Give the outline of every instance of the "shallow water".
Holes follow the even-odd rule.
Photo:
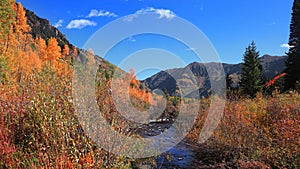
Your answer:
[[[183,143],[179,143],[179,144],[168,151],[162,155],[156,158],[156,163],[158,168],[175,168],[173,167],[180,168],[189,168],[189,167],[192,163],[194,155],[194,153],[191,149],[191,147],[189,147],[185,144]],[[170,158],[172,159],[169,159],[165,156],[170,155]]]
[[[195,157],[195,153],[193,150],[192,146],[190,145],[185,141],[182,141],[174,147],[159,156],[155,159],[156,165],[156,166],[149,164],[145,164],[140,168],[160,168],[164,169],[185,168],[190,168],[193,162]],[[143,137],[152,137],[160,134],[170,127],[173,124],[167,123],[152,123],[150,124],[144,125],[139,127],[137,131],[137,133]],[[176,134],[171,133],[167,136],[163,138],[159,138],[166,142],[170,142],[172,141],[171,137]]]

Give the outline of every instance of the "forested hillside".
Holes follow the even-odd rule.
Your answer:
[[[219,63],[192,63],[185,67],[163,71],[141,82],[136,78],[135,71],[126,72],[102,58],[95,55],[92,49],[84,50],[72,45],[65,36],[45,19],[40,18],[14,0],[0,0],[0,168],[6,169],[23,168],[56,168],[60,169],[91,168],[185,168],[300,168],[300,111],[299,40],[299,22],[300,0],[294,0],[288,56],[280,57],[266,55],[260,58],[254,41],[247,47],[244,56],[244,62],[239,64],[223,64],[227,78],[226,102],[222,108],[217,108],[218,113],[211,113],[211,104],[213,100],[220,100],[219,96],[211,96],[209,78],[206,71],[205,64],[212,66]],[[168,152],[150,158],[133,159],[122,153],[128,150],[142,148],[138,143],[130,146],[115,138],[104,137],[107,133],[133,140],[155,138],[161,143],[157,147],[163,146],[177,135],[162,135],[167,131],[185,133],[184,138]],[[207,97],[195,98],[181,98],[175,82],[169,75],[173,73],[179,77],[179,82],[189,87],[190,80],[185,73],[185,69],[190,69],[196,77],[200,93]],[[217,126],[206,142],[198,142],[203,138],[199,137],[205,125],[210,127],[210,123]],[[109,145],[113,152],[104,149],[94,137]],[[78,107],[91,110],[94,102],[97,111],[81,111]],[[130,119],[134,115],[139,119],[147,119],[142,122]],[[109,15],[109,12],[97,11],[97,15]],[[105,120],[107,126],[97,124],[101,120]],[[160,93],[151,93],[156,88],[161,89]],[[192,126],[188,132],[184,126]],[[147,145],[151,151],[153,145]],[[148,8],[152,12],[156,9]],[[215,77],[219,75],[217,70]],[[195,119],[189,120],[195,115]],[[170,128],[175,124],[175,128]]]

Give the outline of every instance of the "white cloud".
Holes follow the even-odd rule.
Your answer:
[[[155,10],[155,8],[151,7],[149,7],[145,9],[144,8],[139,10],[134,13],[136,14],[143,14],[149,12],[154,12]]]
[[[164,18],[164,17],[168,19],[171,19],[175,17],[176,15],[171,10],[167,9],[156,9],[156,11],[155,12],[160,15],[160,18]]]
[[[295,46],[291,46],[288,44],[283,44],[281,45],[280,46],[280,47],[285,48],[291,48]]]
[[[153,12],[159,15],[159,19],[165,18],[167,19],[171,19],[177,16],[176,15],[173,11],[172,11],[168,9],[158,9],[151,7],[149,7],[145,9],[144,8],[139,10],[135,12],[135,14],[127,16],[124,21],[132,21],[136,16],[137,18],[137,15]]]
[[[99,10],[99,11],[94,9],[92,10],[91,10],[88,16],[87,17],[87,18],[94,17],[117,17],[117,15],[115,13],[103,10]]]
[[[63,19],[60,19],[58,22],[53,25],[53,26],[57,28],[62,26],[63,22],[64,23]]]
[[[69,29],[81,29],[88,26],[95,26],[98,24],[94,22],[89,20],[83,19],[76,19],[78,20],[73,20],[68,24],[66,28]]]
[[[166,17],[164,18],[170,19],[174,18],[176,16],[175,13],[168,9],[158,9],[151,7],[147,7],[149,8],[139,10],[135,13],[138,14],[143,14],[149,12],[154,12],[159,15],[160,15],[159,17],[160,19]]]

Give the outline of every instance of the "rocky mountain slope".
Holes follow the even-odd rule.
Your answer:
[[[178,82],[182,86],[190,86],[192,82],[189,75],[188,77],[185,72],[191,71],[195,77],[197,81],[201,95],[205,96],[209,95],[209,89],[211,88],[210,83],[210,79],[207,72],[206,67],[213,67],[213,65],[218,63],[202,63],[194,62],[183,68],[178,68],[162,71],[144,80],[145,85],[152,90],[156,89],[167,90],[170,95],[178,95]],[[275,56],[265,55],[260,58],[263,68],[263,72],[266,79],[270,79],[284,70],[285,66],[285,62],[287,58],[286,56]],[[221,63],[224,69],[225,75],[235,74],[240,75],[242,71],[242,63],[237,64],[233,64]],[[177,80],[177,84],[174,78],[174,74]],[[183,85],[181,84],[186,83]]]

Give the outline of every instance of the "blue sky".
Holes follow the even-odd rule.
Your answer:
[[[292,0],[92,0],[82,1],[76,0],[70,1],[54,0],[50,1],[26,0],[19,0],[25,7],[35,12],[38,16],[48,19],[52,25],[58,27],[60,31],[66,35],[70,42],[80,48],[84,45],[91,35],[108,23],[122,17],[135,13],[140,10],[154,9],[156,13],[160,10],[166,14],[182,18],[192,23],[204,33],[214,46],[219,55],[222,62],[231,63],[238,63],[242,61],[242,57],[246,47],[254,40],[261,55],[265,54],[276,55],[284,55],[288,48],[286,44],[288,40],[291,15]],[[123,59],[116,56],[107,59],[117,65]],[[150,40],[153,44],[155,40],[160,40],[154,36]],[[193,62],[192,57],[184,62]],[[137,39],[133,38],[129,42],[137,42]],[[146,36],[147,43],[149,46],[149,36]]]

